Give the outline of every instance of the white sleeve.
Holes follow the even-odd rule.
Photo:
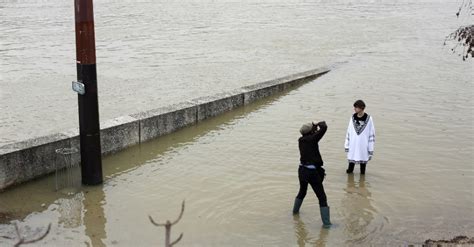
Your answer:
[[[349,148],[350,138],[350,131],[352,119],[352,117],[349,121],[348,127],[347,129],[345,142],[344,147],[346,152],[347,152]]]
[[[368,151],[370,155],[373,155],[375,142],[375,128],[374,124],[373,119],[374,118],[370,117],[370,125],[369,134],[368,147]]]

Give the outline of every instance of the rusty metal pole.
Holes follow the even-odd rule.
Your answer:
[[[82,183],[86,185],[95,185],[103,183],[101,154],[100,131],[97,83],[96,66],[95,43],[93,9],[93,4],[92,0],[75,0],[75,22],[77,78],[79,83],[82,83],[83,92],[78,94],[79,121],[80,129],[80,143],[81,161]]]

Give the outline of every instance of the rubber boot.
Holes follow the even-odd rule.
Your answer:
[[[293,214],[298,214],[299,212],[299,210],[302,204],[303,200],[298,198],[295,198],[293,210]]]
[[[323,228],[330,228],[331,224],[332,225],[330,221],[330,208],[328,207],[320,207],[320,211],[321,217],[323,224]]]
[[[365,174],[366,168],[366,163],[361,163],[360,166],[360,170],[361,174]]]
[[[347,175],[348,174],[354,173],[353,172],[355,165],[354,163],[349,163],[348,168],[346,171]]]

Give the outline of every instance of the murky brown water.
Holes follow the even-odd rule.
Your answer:
[[[47,246],[142,246],[161,245],[164,241],[164,230],[150,225],[147,216],[151,215],[158,221],[177,217],[182,199],[187,200],[184,216],[172,232],[173,238],[184,232],[181,246],[393,246],[422,243],[426,239],[452,238],[457,235],[474,236],[474,115],[472,62],[464,62],[441,47],[443,36],[460,23],[452,17],[458,4],[434,3],[365,3],[339,4],[322,2],[312,3],[189,3],[185,6],[165,3],[140,3],[128,8],[113,1],[106,7],[98,1],[96,5],[107,28],[97,28],[99,43],[103,48],[99,73],[103,116],[111,117],[153,105],[212,92],[311,68],[332,61],[343,61],[333,71],[316,80],[297,89],[227,114],[104,159],[106,179],[103,186],[85,188],[73,197],[54,192],[54,177],[47,177],[0,194],[0,209],[11,212],[26,225],[34,227],[53,223],[52,233],[40,244]],[[300,124],[319,119],[327,120],[330,129],[320,145],[328,175],[325,184],[335,226],[329,230],[322,229],[315,196],[309,193],[298,218],[291,215],[291,207],[298,188],[297,173],[298,154],[296,142]],[[2,67],[1,95],[2,121],[11,120],[2,126],[3,143],[29,133],[12,134],[8,131],[23,125],[36,134],[38,126],[55,118],[35,117],[37,104],[47,104],[37,108],[64,120],[64,127],[75,122],[73,115],[42,100],[42,96],[35,96],[41,103],[15,97],[17,84],[30,83]],[[374,117],[377,133],[376,153],[364,178],[357,173],[347,177],[343,142],[352,104],[356,98],[363,98],[368,106],[366,111]],[[40,79],[41,84],[23,89],[29,92],[44,92],[42,86],[65,88],[51,93],[49,97],[63,96],[62,105],[76,103],[64,85],[51,85]],[[58,83],[68,82],[75,72],[59,60]],[[42,61],[43,71],[36,71],[32,64],[27,65],[24,74],[56,73]],[[163,16],[163,22],[176,24],[175,28],[149,24],[149,19],[136,16],[152,18]],[[112,86],[115,78],[131,87],[145,86],[142,92]],[[11,224],[0,224],[0,235],[14,233]],[[130,102],[127,94],[142,95],[143,102]],[[9,1],[1,10],[2,15],[11,14]],[[118,17],[134,19],[129,26],[121,27],[124,21]],[[165,93],[157,99],[149,88]],[[30,110],[29,120],[18,120]],[[197,25],[186,29],[176,23]],[[157,53],[143,55],[145,48]],[[12,60],[2,59],[10,69]],[[161,32],[174,33],[174,36],[161,36]],[[122,107],[112,107],[121,100]],[[141,46],[131,47],[132,40]],[[10,112],[4,115],[5,104]],[[124,48],[127,53],[120,60]]]

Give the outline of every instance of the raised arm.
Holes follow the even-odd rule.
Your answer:
[[[316,130],[312,135],[314,140],[317,141],[318,141],[323,137],[327,130],[327,125],[325,121],[321,121],[316,124],[313,123],[314,128],[316,128]]]

